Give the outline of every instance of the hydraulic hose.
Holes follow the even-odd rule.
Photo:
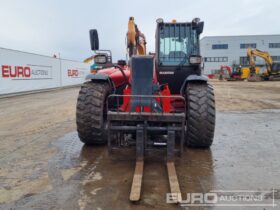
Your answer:
[[[124,71],[120,66],[116,65],[114,65],[114,68],[116,68],[120,70],[124,78],[126,83],[130,86],[131,86],[131,85],[128,78],[124,72]]]

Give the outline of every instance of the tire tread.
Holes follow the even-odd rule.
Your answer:
[[[78,134],[79,137],[82,142],[88,145],[105,144],[107,141],[103,121],[104,103],[106,103],[106,99],[110,91],[110,85],[106,82],[95,81],[91,81],[83,84],[80,90],[79,95],[77,100],[76,113],[76,122]]]
[[[188,104],[187,111],[187,122],[186,141],[186,145],[192,147],[210,147],[213,142],[215,126],[215,100],[213,88],[212,86],[206,83],[189,83],[186,88],[186,100]]]

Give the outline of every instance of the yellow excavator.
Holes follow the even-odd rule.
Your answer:
[[[279,78],[280,78],[280,63],[275,63],[272,58],[268,52],[261,51],[257,49],[255,49],[247,48],[247,55],[249,59],[250,67],[250,75],[248,81],[268,80],[273,80]],[[255,57],[258,57],[263,58],[266,64],[266,70],[265,72],[261,74],[257,74],[256,70],[256,66]]]

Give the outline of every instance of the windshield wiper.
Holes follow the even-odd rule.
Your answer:
[[[188,57],[187,54],[187,52],[186,52],[183,59],[179,64],[177,68],[178,70],[182,70],[181,69],[186,62]],[[186,44],[186,50],[187,48],[187,42]]]
[[[186,53],[183,59],[179,64],[177,69],[179,69],[179,70],[183,67],[186,62],[188,57]]]

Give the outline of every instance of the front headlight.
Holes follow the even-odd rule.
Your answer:
[[[190,56],[189,61],[190,64],[201,64],[202,62],[202,57],[200,56]]]
[[[94,56],[94,60],[95,64],[106,64],[107,62],[107,55],[103,54],[98,54]]]

